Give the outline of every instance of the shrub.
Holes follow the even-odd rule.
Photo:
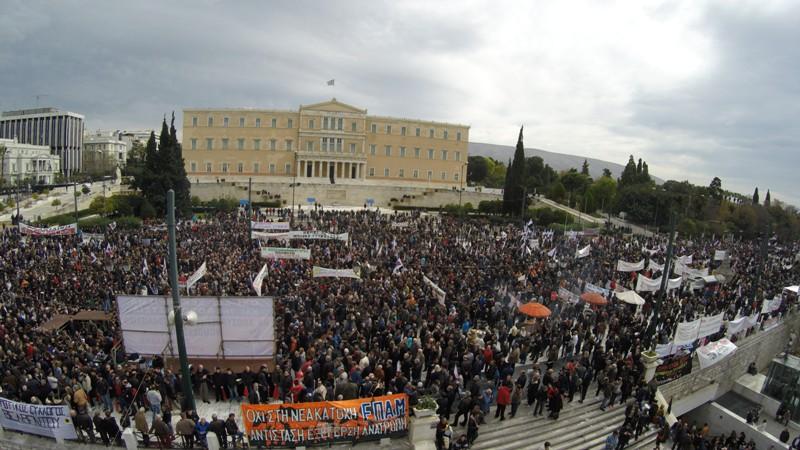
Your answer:
[[[482,213],[489,214],[501,214],[503,211],[503,200],[492,200],[490,201],[481,201],[478,206],[478,211]]]
[[[140,218],[132,216],[124,216],[116,219],[115,221],[118,227],[124,229],[136,229],[141,228],[142,224],[142,220]]]
[[[51,206],[59,206],[61,205],[61,201],[59,199],[55,199],[51,202]]]
[[[139,216],[144,219],[150,219],[156,217],[157,213],[155,209],[151,203],[147,199],[143,199],[140,206]]]
[[[81,190],[82,193],[86,195],[87,194],[89,194],[90,190],[90,188],[86,186],[83,186]]]
[[[83,220],[79,220],[78,224],[81,229],[102,230],[112,221],[110,219],[103,217],[94,216]]]
[[[35,193],[33,194],[32,195],[32,199],[35,200],[39,200],[40,197],[39,194]]]
[[[75,193],[74,191],[74,197],[76,197],[76,198],[80,196],[81,196],[81,192],[76,191]]]
[[[95,197],[91,202],[89,208],[94,214],[101,214],[105,212],[106,208],[106,197]]]

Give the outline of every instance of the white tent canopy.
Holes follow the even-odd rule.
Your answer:
[[[637,305],[643,305],[646,301],[634,291],[630,290],[629,291],[615,292],[615,296],[622,301],[628,304]]]
[[[800,286],[796,285],[794,286],[788,286],[783,289],[786,290],[787,290],[796,294],[800,291]]]

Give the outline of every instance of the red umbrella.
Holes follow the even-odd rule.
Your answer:
[[[534,302],[530,302],[519,306],[518,310],[523,313],[531,317],[538,318],[548,317],[552,313],[549,309],[543,305],[539,303]]]
[[[601,295],[597,293],[593,292],[585,292],[579,297],[583,300],[588,303],[595,305],[604,305],[609,302]]]

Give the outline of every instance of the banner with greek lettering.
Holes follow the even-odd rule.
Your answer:
[[[720,313],[713,316],[705,317],[701,318],[700,325],[698,329],[698,339],[717,333],[720,329],[723,323],[724,313]]]
[[[651,259],[648,263],[648,269],[652,271],[663,271],[664,269],[664,265],[656,263],[655,261]]]
[[[683,280],[683,278],[682,277],[678,277],[674,279],[668,279],[667,284],[667,289],[668,291],[674,289],[680,288],[682,284]]]
[[[695,341],[697,338],[701,320],[698,319],[690,322],[682,322],[677,325],[674,339],[673,341],[675,345],[682,345],[689,344]]]
[[[97,242],[101,242],[105,239],[105,235],[101,233],[92,233],[82,232],[81,235],[83,242],[88,242],[92,240],[96,241]]]
[[[187,290],[192,288],[191,287],[195,284],[207,273],[207,267],[205,261],[197,270],[197,271],[190,276],[187,280],[186,286]]]
[[[253,230],[276,231],[286,231],[290,230],[290,222],[259,222],[251,221],[251,225]]]
[[[281,233],[275,233],[253,232],[253,238],[268,240],[272,239],[277,240],[291,240],[295,239],[306,240],[334,240],[347,241],[349,237],[349,233],[344,233],[338,234],[319,231],[289,231]]]
[[[333,269],[315,266],[312,268],[313,278],[325,277],[348,278],[360,279],[359,275],[355,273],[353,269]]]
[[[405,436],[408,428],[409,407],[408,398],[404,393],[377,397],[350,400],[269,405],[265,404],[241,404],[241,413],[245,431],[252,447],[292,447],[320,445],[342,442],[350,443],[385,438],[397,438]]]
[[[77,437],[68,406],[38,405],[15,402],[4,398],[0,398],[0,424],[5,428],[52,438],[69,439],[77,439]]]
[[[717,261],[721,261],[725,259],[727,255],[727,252],[722,250],[715,250],[714,255],[714,260]]]
[[[446,294],[442,289],[431,280],[427,276],[423,275],[423,281],[429,286],[430,286],[434,294],[442,306],[445,306],[445,302]]]
[[[268,264],[265,264],[256,276],[253,281],[253,286],[258,296],[261,296],[262,287],[263,281],[266,275],[268,268]]]
[[[617,271],[626,272],[633,272],[643,270],[645,266],[645,260],[643,259],[638,262],[634,263],[628,262],[622,260],[618,260]]]
[[[601,295],[605,298],[608,298],[610,291],[609,289],[606,289],[591,283],[586,283],[585,287],[585,291],[590,292],[597,293]]]
[[[75,223],[67,225],[43,228],[34,227],[21,222],[19,224],[19,230],[22,235],[41,236],[50,236],[73,235],[77,234],[77,224]]]
[[[293,248],[271,247],[263,247],[261,250],[261,257],[265,259],[281,259],[304,260],[310,259],[311,255],[311,249]]]
[[[708,345],[698,348],[696,352],[697,353],[701,369],[704,369],[716,363],[735,352],[737,348],[736,345],[731,342],[727,339],[723,338],[718,341],[710,343]]]
[[[583,248],[576,251],[576,258],[580,259],[589,256],[591,252],[591,245],[588,245]]]

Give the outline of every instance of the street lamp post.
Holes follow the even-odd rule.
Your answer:
[[[190,377],[183,326],[183,317],[179,295],[176,244],[175,207],[175,197],[174,190],[170,189],[167,194],[167,217],[169,244],[169,279],[172,296],[175,321],[175,331],[178,349],[183,392],[185,397],[185,410],[189,409],[194,410],[195,404]]]
[[[655,340],[655,333],[656,323],[658,322],[662,303],[667,297],[667,291],[668,281],[672,268],[672,263],[673,247],[675,235],[675,213],[673,212],[670,217],[670,234],[667,249],[666,259],[662,273],[661,288],[661,292],[654,305],[653,314],[647,330],[647,338],[650,344],[648,347],[654,348],[657,343]]]
[[[78,218],[78,204],[77,187],[77,183],[76,181],[73,185],[74,206],[74,213],[76,226],[77,226]]]
[[[249,238],[251,241],[253,237],[252,216],[252,202],[251,198],[252,186],[252,177],[250,177],[248,181],[248,201],[247,210],[248,220],[249,234]]]
[[[463,162],[460,167],[460,174],[459,178],[460,182],[459,199],[459,211],[461,210],[462,202],[462,194],[464,189],[463,184],[464,184],[463,169],[465,164]]]

